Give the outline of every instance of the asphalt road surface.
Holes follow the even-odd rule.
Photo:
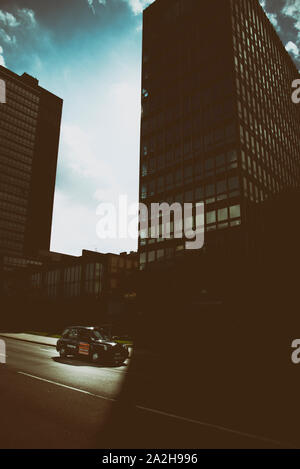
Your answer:
[[[253,433],[221,421],[203,421],[196,415],[188,414],[184,406],[175,408],[159,382],[153,382],[150,371],[137,368],[130,371],[131,364],[120,367],[105,367],[94,365],[82,360],[60,359],[55,348],[5,338],[6,346],[6,364],[0,364],[0,403],[1,413],[0,448],[181,448],[269,448],[286,446],[285,442],[275,440],[258,431]],[[129,381],[139,389],[139,399],[135,396],[131,399],[126,391]],[[187,401],[188,392],[181,401]],[[143,394],[143,389],[151,391]],[[157,366],[152,363],[149,368]]]

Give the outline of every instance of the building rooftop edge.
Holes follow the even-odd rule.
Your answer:
[[[39,84],[39,80],[26,72],[20,75],[15,72],[4,66],[0,65],[0,72],[2,72],[17,80],[20,83],[32,89],[37,89],[42,91],[51,95],[62,102],[63,102],[63,99],[50,91]]]

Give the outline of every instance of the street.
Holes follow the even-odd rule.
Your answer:
[[[123,395],[128,383],[134,374],[134,382],[139,384],[139,390],[146,386],[152,389],[153,383],[143,375],[135,373],[130,374],[128,364],[121,367],[104,367],[81,360],[60,359],[54,347],[25,342],[6,338],[7,356],[7,363],[0,365],[1,439],[1,448],[120,448],[183,447],[189,448],[196,447],[212,448],[217,447],[279,447],[280,442],[257,435],[184,417],[179,414],[171,413],[163,396],[160,402],[153,392],[149,392],[153,397],[153,407],[150,407],[151,400],[147,396],[126,400],[125,405]]]
[[[67,360],[61,363],[55,348],[7,339],[7,365],[1,365],[0,372],[1,419],[2,423],[1,434],[1,446],[6,448],[23,447],[89,447],[95,443],[95,435],[99,428],[99,423],[104,421],[112,401],[116,397],[125,373],[120,369],[105,369],[90,366],[89,363]],[[93,396],[100,394],[101,398]]]

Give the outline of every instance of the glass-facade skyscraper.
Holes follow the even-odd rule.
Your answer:
[[[249,221],[252,208],[286,191],[299,188],[300,130],[300,108],[292,102],[292,82],[299,77],[299,72],[257,0],[212,0],[208,2],[193,0],[157,0],[144,11],[143,27],[142,108],[140,170],[140,200],[149,207],[152,202],[205,203],[205,229],[206,245],[218,244],[221,240],[242,231]],[[139,241],[140,269],[157,260],[171,258],[184,251],[184,239],[147,239],[148,233],[142,233]],[[171,234],[175,226],[171,220]]]
[[[62,100],[39,86],[38,80],[24,73],[21,77],[4,67],[0,66],[0,79],[5,83],[6,95],[6,102],[0,104],[0,258],[4,268],[27,264],[27,259],[36,257],[40,250],[50,250],[50,241],[54,193],[62,107]]]

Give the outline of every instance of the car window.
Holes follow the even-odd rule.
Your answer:
[[[102,329],[95,329],[93,332],[94,337],[97,339],[104,340],[108,340],[110,339],[108,335],[108,334],[105,333],[104,329],[100,328]]]
[[[62,334],[62,337],[65,338],[67,337],[69,333],[69,329],[65,329]]]
[[[83,340],[89,340],[91,338],[91,334],[90,331],[85,330],[81,330],[79,334],[79,338]]]
[[[69,331],[68,338],[72,339],[76,339],[78,336],[78,330],[76,329],[72,329]]]

